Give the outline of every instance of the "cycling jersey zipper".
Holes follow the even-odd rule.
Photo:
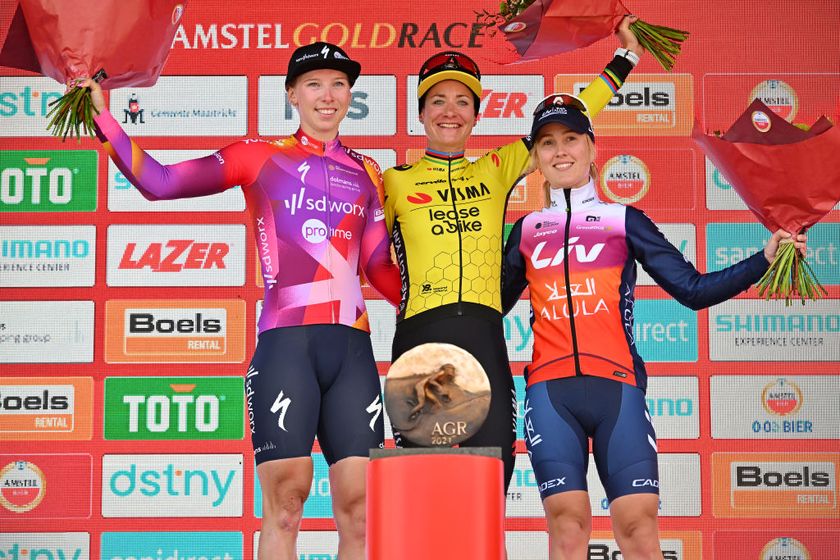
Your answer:
[[[327,201],[326,208],[326,225],[327,229],[326,236],[326,241],[329,245],[326,252],[326,266],[327,270],[333,270],[331,263],[331,252],[330,247],[332,243],[331,210],[331,186],[328,165],[326,162],[328,146],[325,142],[323,157],[319,159],[324,173],[326,197]],[[328,280],[328,290],[330,305],[331,319],[331,323],[336,324],[335,307],[336,303],[333,294],[333,279]]]
[[[462,304],[463,269],[463,259],[462,236],[460,220],[456,203],[456,194],[452,183],[451,176],[452,158],[447,158],[448,181],[454,216],[455,223],[458,236],[458,242],[459,248],[458,252],[459,260],[459,275],[458,298],[458,302],[457,315],[463,315]]]
[[[566,206],[566,217],[564,247],[564,264],[565,286],[571,335],[576,376],[583,375],[580,365],[580,360],[574,316],[574,310],[570,285],[569,243],[572,212],[571,203],[571,189],[563,189]]]

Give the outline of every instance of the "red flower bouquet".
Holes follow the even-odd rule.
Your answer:
[[[693,137],[716,167],[720,170],[756,217],[772,232],[780,228],[792,233],[802,233],[828,213],[840,199],[840,129],[823,116],[807,130],[791,124],[771,111],[765,104],[755,99],[724,135],[702,133],[699,126],[695,126]],[[783,297],[789,305],[792,298],[816,299],[827,294],[802,256],[793,248],[793,244],[783,242],[771,267],[759,283],[759,293],[764,297]]]
[[[498,27],[516,51],[520,61],[536,60],[587,46],[613,34],[624,16],[631,13],[620,0],[502,0],[498,12],[476,12],[479,23],[489,27]],[[630,28],[644,48],[654,56],[666,70],[670,70],[680,50],[681,44],[688,36],[688,32],[650,24],[639,20],[631,24]]]
[[[69,134],[81,137],[80,131],[93,135],[92,108],[89,92],[86,88],[74,87],[75,83],[84,78],[94,78],[106,89],[130,86],[150,86],[156,82],[168,55],[175,32],[183,13],[186,0],[132,0],[128,2],[105,2],[94,0],[20,0],[0,54],[0,65],[31,71],[50,77],[72,88],[56,102],[50,114],[51,120],[49,127],[54,135],[64,138]]]

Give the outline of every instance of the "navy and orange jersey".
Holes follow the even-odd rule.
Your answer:
[[[592,181],[588,185],[575,189],[552,189],[551,207],[523,216],[513,227],[505,248],[502,295],[505,314],[516,303],[525,287],[529,287],[534,339],[532,363],[526,369],[527,384],[578,375],[593,375],[631,384],[646,390],[647,378],[644,363],[634,343],[634,292],[638,261],[657,283],[680,303],[695,310],[717,304],[736,295],[758,280],[769,266],[762,252],[721,271],[702,274],[669,242],[645,214],[634,207],[600,201]]]
[[[384,297],[396,305],[400,297],[400,273],[391,259],[389,241],[380,197],[381,175],[378,165],[371,159],[343,146],[338,138],[324,143],[301,132],[277,141],[241,140],[205,157],[170,165],[161,165],[132,141],[107,111],[95,117],[97,133],[107,152],[124,175],[149,200],[185,198],[214,194],[241,184],[250,215],[265,287],[264,307],[259,320],[259,332],[272,328],[318,324],[341,324],[369,332],[369,322],[360,284],[361,272]]]

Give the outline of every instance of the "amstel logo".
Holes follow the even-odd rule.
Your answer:
[[[760,560],[774,560],[778,559],[793,560],[811,560],[811,556],[808,550],[802,543],[795,539],[790,537],[780,537],[774,539],[765,545],[760,554]]]
[[[632,204],[642,199],[650,189],[651,177],[648,168],[642,160],[632,155],[617,155],[606,162],[602,169],[600,184],[604,193],[610,200],[623,204]]]
[[[763,390],[761,396],[761,400],[765,410],[769,413],[774,415],[783,416],[795,413],[800,409],[803,403],[803,395],[799,386],[792,382],[784,378],[780,378],[766,385]]]
[[[0,471],[0,503],[5,509],[17,513],[24,513],[32,510],[40,504],[44,497],[46,489],[46,480],[40,468],[34,464],[26,461],[15,461],[4,466]]]
[[[796,92],[790,85],[780,80],[771,79],[760,82],[752,91],[747,102],[748,103],[754,99],[758,99],[770,108],[775,113],[790,122],[792,122],[798,111],[798,100]]]

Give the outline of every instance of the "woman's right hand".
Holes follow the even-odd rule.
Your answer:
[[[87,78],[82,81],[73,84],[80,87],[86,87],[90,89],[93,106],[97,114],[100,114],[107,109],[102,88],[94,79]]]

